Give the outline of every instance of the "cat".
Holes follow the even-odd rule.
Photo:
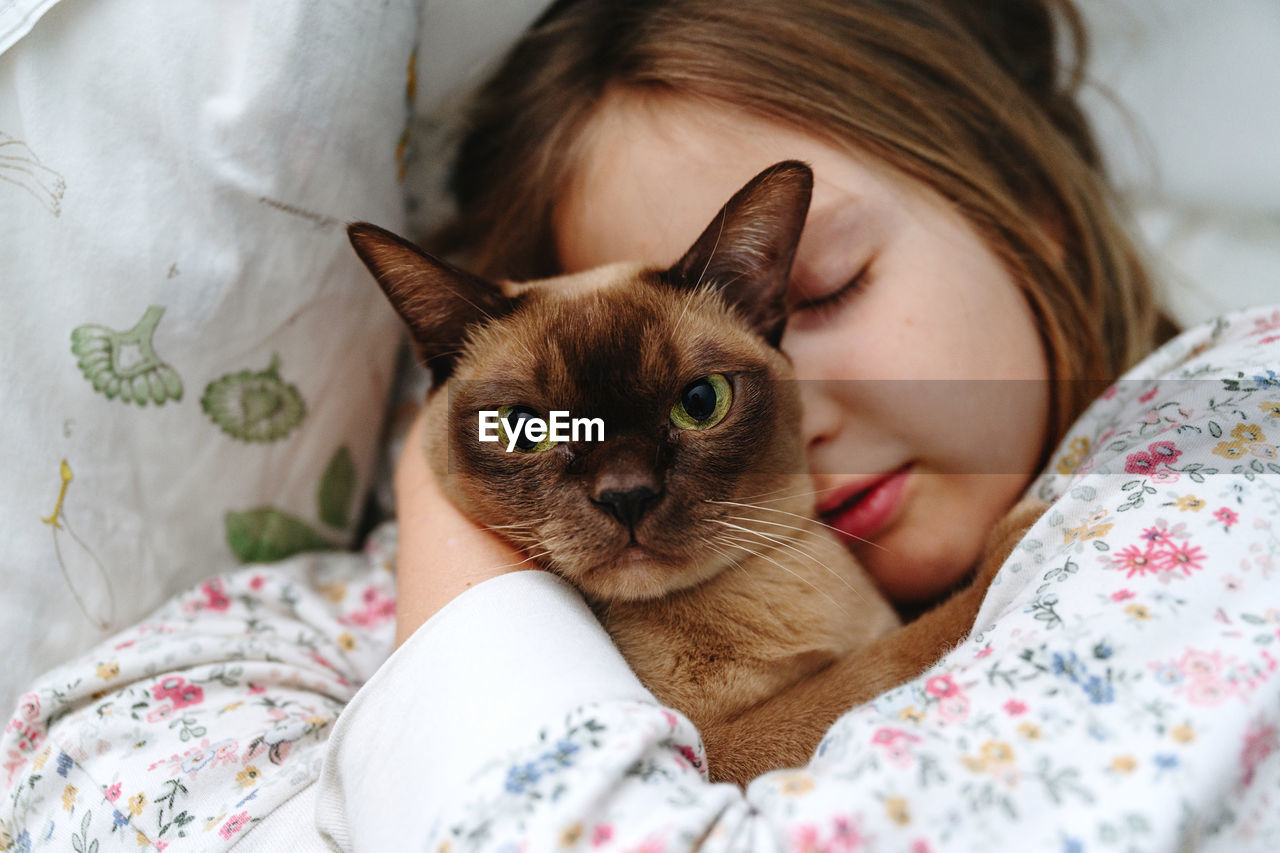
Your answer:
[[[784,161],[761,172],[732,197],[679,261],[666,270],[625,263],[534,282],[493,284],[438,259],[390,232],[362,222],[348,227],[352,244],[407,325],[434,382],[427,401],[424,451],[447,496],[472,519],[500,534],[579,589],[641,681],[663,703],[686,714],[704,737],[711,779],[744,784],[769,769],[804,764],[839,714],[924,670],[969,632],[993,572],[1041,507],[1019,507],[999,525],[973,583],[907,626],[835,535],[815,519],[799,429],[800,403],[791,365],[778,348],[787,318],[785,290],[812,193],[813,172],[799,161]],[[553,441],[525,428],[555,410],[604,421],[604,441]],[[479,412],[497,412],[502,441],[479,441]]]

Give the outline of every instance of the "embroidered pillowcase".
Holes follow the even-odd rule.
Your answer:
[[[349,546],[362,507],[400,334],[398,322],[346,243],[344,223],[359,219],[403,227],[397,158],[412,87],[411,59],[419,15],[416,0],[174,4],[152,0],[54,4],[8,3],[0,15],[0,287],[3,291],[0,472],[0,621],[7,645],[0,701],[8,709],[24,682],[138,619],[174,593],[211,574],[301,551]]]

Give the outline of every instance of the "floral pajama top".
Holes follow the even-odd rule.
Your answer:
[[[576,592],[549,573],[521,572],[481,584],[453,601],[392,655],[394,530],[381,529],[362,555],[314,555],[210,580],[80,659],[46,675],[23,697],[0,741],[0,850],[277,849],[432,850],[909,850],[1280,850],[1280,313],[1270,307],[1238,313],[1187,332],[1144,361],[1100,397],[1075,425],[1029,492],[1053,503],[999,572],[970,636],[924,675],[845,715],[828,733],[808,767],[766,774],[746,789],[708,783],[699,735],[682,716],[658,705],[629,671]]]

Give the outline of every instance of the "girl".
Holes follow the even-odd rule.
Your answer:
[[[4,831],[20,850],[49,839],[211,850],[241,841],[253,849],[592,848],[844,849],[1063,848],[1115,843],[1145,848],[1267,849],[1277,841],[1280,589],[1274,576],[1280,400],[1280,310],[1247,312],[1186,333],[1148,357],[1163,335],[1138,255],[1116,222],[1095,149],[1074,99],[1078,74],[1058,72],[1054,14],[1080,35],[1071,6],[1047,0],[791,0],[787,2],[560,2],[537,23],[482,93],[453,178],[460,216],[441,239],[483,273],[520,279],[626,258],[668,264],[730,193],[766,164],[794,156],[812,164],[818,180],[794,275],[793,312],[783,344],[806,383],[804,430],[824,519],[880,548],[853,546],[891,599],[917,611],[963,581],[991,524],[1025,492],[1054,503],[997,577],[972,635],[924,676],[842,717],[807,768],[768,774],[743,790],[705,784],[698,732],[642,689],[576,592],[547,572],[518,571],[521,557],[445,503],[417,452],[404,453],[396,477],[401,511],[395,653],[377,670],[386,597],[378,575],[316,557],[211,582],[135,631],[47,678],[26,697],[0,749],[11,777]],[[359,609],[331,608],[315,590],[316,577],[362,590]],[[79,791],[102,791],[102,804],[86,806]]]

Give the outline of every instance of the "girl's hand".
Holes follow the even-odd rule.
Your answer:
[[[397,570],[396,643],[397,647],[434,614],[468,588],[483,581],[511,572],[537,568],[506,541],[483,529],[460,511],[448,500],[427,463],[423,448],[424,417],[421,411],[413,423],[396,466],[394,481],[399,524]]]

